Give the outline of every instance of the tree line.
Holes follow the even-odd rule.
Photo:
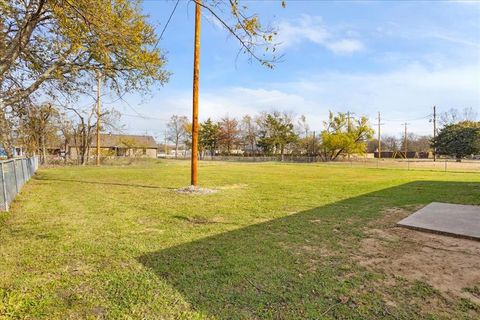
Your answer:
[[[282,157],[286,154],[294,155],[315,156],[324,161],[332,161],[353,155],[357,156],[378,151],[378,139],[373,138],[374,131],[367,117],[352,118],[348,113],[338,112],[330,112],[327,120],[323,122],[323,128],[317,132],[311,130],[305,115],[298,116],[285,112],[273,111],[271,112],[262,112],[255,116],[247,115],[240,118],[225,116],[217,120],[209,118],[200,124],[199,133],[199,148],[201,157],[220,155],[238,155],[251,156],[262,155]],[[428,135],[418,135],[414,133],[409,133],[405,136],[383,135],[381,139],[382,151],[395,153],[400,152],[430,153],[435,151],[439,155],[445,155],[460,158],[479,153],[480,135],[478,127],[477,114],[472,108],[467,108],[462,111],[452,109],[439,114],[439,124],[440,128],[435,139]],[[191,124],[186,116],[173,115],[167,125],[167,139],[174,145],[175,157],[182,155],[178,148],[182,147],[183,157],[191,145]],[[450,137],[452,141],[445,139],[445,135]]]
[[[335,160],[346,154],[361,154],[365,152],[367,144],[374,132],[365,116],[357,119],[349,117],[346,113],[336,113],[330,112],[328,120],[324,122],[324,129],[317,133],[311,131],[305,116],[296,117],[288,112],[273,111],[271,112],[262,112],[254,116],[246,115],[239,119],[229,116],[225,116],[216,121],[210,118],[200,123],[199,134],[199,148],[201,157],[220,155],[231,155],[240,154],[249,156],[262,155],[278,156],[282,157],[286,154],[296,154],[314,156],[319,156],[326,161]],[[190,124],[186,116],[173,115],[167,125],[167,138],[174,146],[176,156],[180,155],[178,147],[183,146],[184,150],[189,148],[191,137]]]

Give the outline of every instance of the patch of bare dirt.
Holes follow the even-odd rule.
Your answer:
[[[412,207],[407,209],[401,208],[387,208],[381,218],[372,223],[367,232],[369,236],[362,241],[359,253],[356,258],[360,264],[388,275],[399,276],[411,280],[421,280],[441,292],[458,297],[467,298],[480,305],[480,299],[471,288],[480,287],[480,241],[464,239],[412,230],[395,226],[396,222],[414,212],[418,208]]]
[[[206,188],[202,188],[193,186],[187,186],[189,187],[180,188],[175,190],[176,192],[180,194],[195,195],[204,195],[213,194],[218,192],[218,190],[210,189]]]

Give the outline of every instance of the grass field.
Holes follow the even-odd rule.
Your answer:
[[[480,263],[480,247],[477,242],[466,240],[450,240],[391,227],[398,219],[433,201],[470,204],[480,204],[480,174],[336,167],[311,164],[277,164],[200,163],[200,179],[202,186],[217,189],[217,193],[209,195],[188,195],[176,193],[174,189],[188,185],[188,162],[161,161],[121,167],[73,167],[42,169],[24,188],[12,206],[11,212],[0,215],[0,319],[75,319],[79,318],[140,319],[312,319],[331,318],[354,319],[466,319],[480,318],[480,285],[477,268]],[[430,277],[421,276],[426,264],[430,266]],[[431,262],[454,262],[435,267]]]

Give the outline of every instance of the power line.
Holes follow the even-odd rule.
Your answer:
[[[163,29],[160,34],[159,38],[158,38],[156,43],[154,47],[155,48],[157,47],[159,42],[163,37],[163,35],[167,28],[173,16],[180,1],[181,0],[177,0],[177,1],[166,23]]]
[[[416,121],[426,119],[431,117],[432,115],[433,114],[429,114],[427,115],[422,117],[410,119],[387,119],[383,118],[384,121],[397,122],[401,122]]]
[[[117,111],[117,112],[123,116],[130,117],[134,117],[143,119],[148,120],[155,120],[164,121],[168,121],[168,119],[165,119],[153,117],[145,116],[141,114],[133,115],[135,114],[129,114]]]

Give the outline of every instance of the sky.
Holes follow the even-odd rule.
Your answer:
[[[367,116],[376,129],[377,113],[381,111],[382,133],[400,136],[404,129],[403,123],[408,122],[408,131],[421,135],[431,134],[433,129],[430,122],[433,105],[440,113],[454,107],[460,109],[471,107],[480,112],[480,1],[313,1],[287,0],[286,8],[282,8],[280,0],[244,1],[250,13],[257,13],[264,25],[272,26],[278,30],[279,52],[284,55],[282,61],[271,70],[251,61],[246,55],[237,55],[240,44],[205,12],[202,18],[199,116],[201,121],[208,118],[219,119],[224,116],[239,117],[264,111],[278,110],[306,116],[312,130],[320,131],[329,111],[352,112],[356,117]],[[168,61],[165,67],[172,75],[169,82],[162,87],[154,87],[149,96],[128,95],[123,102],[103,103],[123,112],[122,121],[126,132],[133,134],[151,134],[161,141],[164,135],[165,125],[172,114],[191,116],[192,96],[194,5],[191,1],[181,0],[159,44]],[[143,11],[160,34],[177,0],[145,0],[142,5]]]

